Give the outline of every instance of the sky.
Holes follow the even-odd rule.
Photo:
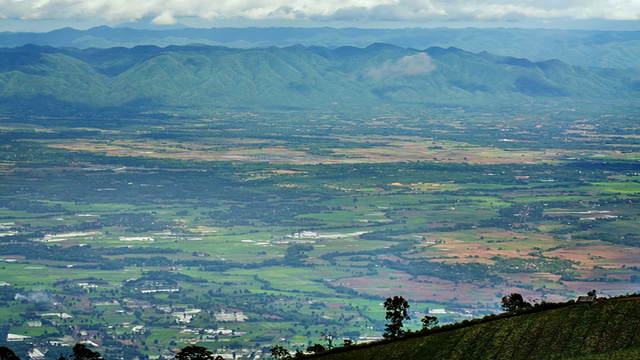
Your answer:
[[[511,27],[534,28],[576,28],[614,30],[640,30],[640,0],[400,0],[132,0],[0,0],[0,31],[47,31],[63,27],[82,29],[102,25],[115,26],[125,23],[141,26],[170,27],[178,24],[193,27],[249,26],[281,26],[386,27]]]

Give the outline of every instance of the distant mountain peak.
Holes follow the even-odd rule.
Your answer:
[[[368,46],[363,50],[368,51],[378,51],[387,49],[391,50],[402,49],[401,47],[391,44],[387,43],[375,42]]]

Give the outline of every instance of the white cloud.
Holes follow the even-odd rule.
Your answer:
[[[378,67],[370,68],[367,73],[368,77],[378,81],[390,78],[409,77],[422,76],[434,71],[436,68],[431,59],[426,53],[419,53],[412,55],[408,55],[395,61],[387,61]]]
[[[156,25],[172,25],[177,23],[177,21],[171,12],[166,11],[152,19],[152,23]]]
[[[640,0],[634,0],[410,0],[297,0],[293,2],[286,0],[151,0],[141,1],[119,0],[0,0],[0,19],[82,19],[99,18],[108,21],[129,21],[151,16],[156,24],[172,24],[181,17],[189,17],[213,20],[238,19],[264,20],[273,19],[302,19],[330,21],[338,19],[354,21],[404,21],[427,20],[452,21],[480,21],[559,18],[582,19],[640,20]]]

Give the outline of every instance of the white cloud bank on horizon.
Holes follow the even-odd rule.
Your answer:
[[[150,16],[157,25],[174,25],[180,17],[187,17],[214,20],[245,19],[250,20],[281,20],[348,21],[414,21],[427,20],[450,21],[517,21],[527,19],[554,19],[559,18],[617,20],[640,20],[640,0],[479,0],[475,1],[457,0],[297,0],[293,2],[282,0],[159,0],[132,1],[127,0],[0,0],[0,19],[102,19],[106,21],[133,21]]]

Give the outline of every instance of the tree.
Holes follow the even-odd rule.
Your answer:
[[[282,359],[287,359],[291,357],[291,356],[288,350],[281,346],[280,345],[276,345],[270,349],[271,351],[271,357],[275,359],[281,360]]]
[[[501,306],[503,310],[508,311],[514,311],[529,308],[533,306],[530,303],[525,301],[521,294],[516,293],[512,293],[512,294],[502,297]]]
[[[385,320],[391,321],[385,325],[385,332],[383,335],[384,338],[393,338],[401,336],[406,332],[402,329],[404,320],[411,320],[408,314],[409,304],[402,296],[395,296],[392,298],[387,298],[383,305],[386,310]]]
[[[328,331],[330,332],[323,332],[325,331],[321,332],[321,339],[327,342],[327,349],[329,349],[329,350],[333,348],[333,340],[336,335],[336,334],[335,330],[334,332]]]
[[[207,360],[212,358],[212,352],[205,347],[194,345],[188,345],[175,355],[175,359],[180,360]]]
[[[594,297],[595,298],[597,294],[597,291],[594,289],[590,291],[586,294],[590,297]]]
[[[307,348],[306,350],[309,352],[316,354],[326,351],[326,349],[323,345],[316,343]]]
[[[0,346],[0,360],[20,360],[20,359],[14,352],[14,351],[9,348],[4,346]]]
[[[425,315],[421,320],[422,326],[422,330],[426,330],[433,327],[437,326],[439,322],[438,318],[434,316]]]
[[[104,360],[100,353],[89,349],[86,345],[81,343],[76,343],[72,349],[72,358],[75,360]]]

